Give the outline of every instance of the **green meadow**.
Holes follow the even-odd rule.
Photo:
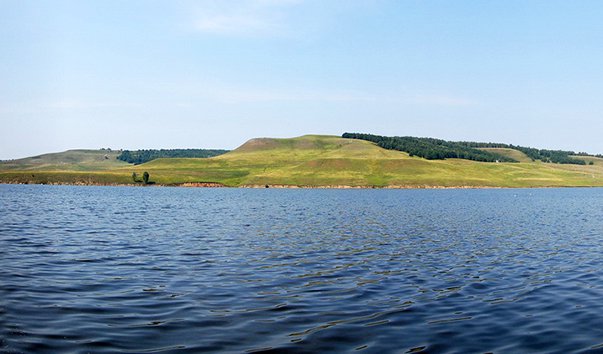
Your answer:
[[[460,159],[430,160],[410,156],[403,152],[383,149],[370,142],[331,136],[307,135],[301,137],[286,139],[260,138],[251,140],[231,152],[213,158],[171,158],[157,159],[141,165],[131,165],[116,159],[118,152],[102,150],[75,150],[0,163],[0,182],[7,183],[110,184],[135,184],[131,176],[134,171],[140,177],[146,170],[150,175],[150,180],[160,185],[180,185],[186,183],[214,182],[233,187],[248,186],[294,186],[323,187],[327,186],[428,188],[435,187],[546,187],[603,186],[603,158],[584,157],[588,162],[592,161],[593,165],[568,165],[534,162],[519,151],[511,149],[488,149],[517,159],[520,163],[498,163],[478,162]]]

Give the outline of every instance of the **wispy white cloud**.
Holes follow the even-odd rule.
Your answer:
[[[289,101],[293,102],[300,101],[316,101],[323,102],[328,101],[332,102],[359,101],[364,101],[373,100],[373,97],[357,93],[335,92],[315,92],[291,91],[287,92],[283,91],[276,91],[257,89],[253,90],[231,89],[215,89],[210,92],[206,92],[202,94],[208,98],[226,103],[244,103]]]
[[[68,110],[85,110],[90,109],[113,108],[139,108],[143,105],[134,103],[112,102],[108,102],[92,101],[73,99],[63,99],[55,101],[41,104],[40,107],[43,109]]]
[[[245,15],[217,15],[215,16],[209,16],[199,19],[195,26],[196,29],[203,32],[207,32],[217,34],[231,35],[248,34],[248,35],[268,32],[271,29],[275,29],[278,27],[276,23],[272,23],[266,19],[262,19],[255,16]]]
[[[205,91],[200,93],[204,98],[225,103],[252,103],[275,102],[349,102],[347,103],[360,102],[382,104],[420,105],[433,106],[462,107],[477,105],[477,102],[471,99],[443,94],[427,94],[395,93],[380,94],[370,92],[348,91],[293,91],[281,91],[261,89],[219,88],[213,87],[211,91]]]
[[[10,120],[12,115],[29,114],[37,114],[74,112],[95,110],[104,109],[142,109],[145,105],[139,103],[125,102],[109,102],[84,100],[68,98],[51,101],[22,101],[0,102],[0,120],[6,117]]]
[[[197,7],[195,12],[194,27],[197,31],[213,34],[233,36],[245,36],[268,35],[272,36],[283,35],[286,30],[286,19],[287,11],[302,1],[299,0],[240,0],[236,1],[204,1],[196,4]]]
[[[477,102],[473,100],[461,97],[450,96],[446,95],[415,95],[411,96],[409,101],[410,103],[430,105],[447,106],[472,106],[477,104]]]

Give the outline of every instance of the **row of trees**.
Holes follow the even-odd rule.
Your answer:
[[[133,151],[127,150],[123,150],[117,157],[119,160],[135,164],[135,165],[140,164],[159,158],[205,158],[217,156],[228,152],[228,150],[214,149],[161,149],[159,150],[153,149],[147,150],[137,150]]]
[[[431,138],[403,137],[389,137],[369,134],[353,133],[344,133],[341,137],[346,138],[358,139],[370,141],[375,143],[382,148],[407,152],[412,156],[417,156],[429,159],[459,158],[477,161],[490,162],[500,161],[501,162],[519,162],[514,159],[491,152],[480,150],[480,148],[509,148],[521,151],[534,161],[539,160],[550,163],[585,165],[586,161],[571,156],[578,154],[572,151],[538,149],[534,148],[518,146],[510,144],[494,143],[466,142],[454,142]],[[592,156],[585,153],[578,153],[582,156]]]
[[[536,160],[540,160],[547,163],[571,164],[584,165],[587,163],[583,160],[572,157],[572,155],[591,156],[585,153],[577,153],[572,151],[556,150],[541,149],[519,146],[511,144],[493,143],[462,142],[461,142],[459,143],[469,147],[480,148],[509,148],[521,151],[522,152],[534,161]]]
[[[405,137],[389,137],[369,134],[353,133],[344,133],[341,137],[346,138],[358,139],[370,141],[375,143],[382,148],[407,152],[411,156],[416,156],[432,160],[434,159],[457,158],[486,162],[518,162],[511,158],[490,152],[477,149],[458,142],[452,142],[439,139],[429,138]]]

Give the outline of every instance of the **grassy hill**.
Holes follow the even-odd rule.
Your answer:
[[[32,169],[6,169],[4,164],[0,165],[0,181],[9,182],[48,183],[132,183],[131,174],[149,171],[152,181],[160,184],[180,184],[188,182],[215,182],[230,186],[268,185],[313,186],[415,187],[541,187],[564,186],[603,186],[603,160],[599,159],[594,165],[565,165],[537,162],[533,162],[519,151],[497,151],[521,158],[521,163],[498,163],[478,162],[460,159],[430,160],[410,156],[404,152],[383,149],[368,141],[348,139],[332,136],[306,135],[298,138],[284,139],[263,138],[250,140],[238,148],[226,154],[206,159],[182,158],[157,159],[141,165],[115,165],[108,169],[101,163],[95,171],[92,167],[86,174],[74,168],[56,169],[57,163],[51,169],[37,168],[32,178]]]
[[[596,165],[603,165],[603,158],[599,157],[591,156],[586,156],[574,155],[573,158],[584,160],[587,163],[591,163],[591,162]]]
[[[495,153],[515,160],[519,162],[522,162],[527,163],[532,162],[532,159],[530,158],[524,153],[518,150],[509,148],[479,148],[479,150],[481,150]]]
[[[58,170],[81,171],[88,171],[109,170],[130,165],[125,162],[117,160],[117,156],[119,155],[120,151],[98,150],[68,150],[68,151],[56,153],[51,153],[20,159],[6,161],[0,162],[0,170]]]

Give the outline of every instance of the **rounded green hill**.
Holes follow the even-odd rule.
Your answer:
[[[23,163],[20,169],[18,161],[0,164],[0,181],[7,183],[45,183],[128,184],[133,183],[131,176],[134,171],[141,176],[144,171],[149,172],[152,181],[160,185],[179,185],[187,183],[198,185],[211,182],[227,186],[267,186],[344,187],[395,187],[418,188],[453,187],[544,187],[567,186],[603,186],[603,164],[598,161],[593,165],[581,166],[534,162],[521,156],[519,151],[502,151],[517,159],[521,158],[521,163],[500,163],[478,162],[460,159],[430,160],[410,156],[403,152],[383,149],[368,141],[341,138],[336,136],[307,135],[288,139],[260,138],[250,140],[231,152],[213,158],[161,158],[136,166],[114,161],[106,165],[82,162],[72,165],[50,164],[37,166],[34,174],[30,165]]]

